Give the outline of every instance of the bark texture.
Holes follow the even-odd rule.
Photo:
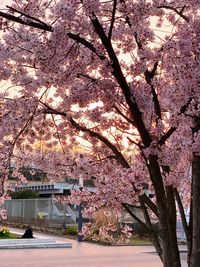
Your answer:
[[[190,267],[196,267],[200,266],[200,156],[194,153],[193,155],[192,174],[192,197],[193,195],[192,204],[192,225],[192,250],[190,263]]]

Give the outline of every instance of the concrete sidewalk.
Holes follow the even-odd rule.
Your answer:
[[[42,249],[4,250],[0,250],[0,266],[3,267],[53,267],[121,267],[162,267],[160,260],[156,254],[154,247],[150,246],[104,246],[82,242],[81,244],[74,240],[70,240],[63,237],[51,236],[34,232],[35,237],[49,238],[52,237],[56,239],[56,241],[63,242],[68,242],[72,243],[72,249],[62,249],[64,248],[56,249]],[[22,233],[25,231],[17,229],[10,228],[11,232]],[[183,261],[182,267],[186,267],[187,266],[185,261]]]
[[[72,244],[70,242],[62,241],[61,242],[56,239],[52,237],[46,236],[42,237],[41,235],[36,234],[34,237],[36,238],[28,238],[8,239],[1,239],[0,242],[0,249],[21,249],[40,248],[72,248]],[[13,228],[9,228],[11,232],[16,234],[23,235],[24,230],[17,229]]]

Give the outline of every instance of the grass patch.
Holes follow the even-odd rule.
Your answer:
[[[113,244],[106,240],[92,240],[91,236],[90,238],[87,238],[83,240],[90,243],[100,244],[98,245],[103,245],[112,246],[112,245],[116,246],[120,245],[118,246],[152,246],[153,244],[153,242],[147,237],[140,237],[136,235],[133,235],[129,240],[129,242],[127,243],[123,243],[116,245],[118,244]]]
[[[141,238],[137,236],[132,236],[127,245],[138,246],[144,246],[153,245],[152,241],[150,239],[146,238]]]
[[[12,233],[10,233],[6,236],[0,236],[0,240],[3,239],[20,239],[21,237],[22,236]]]

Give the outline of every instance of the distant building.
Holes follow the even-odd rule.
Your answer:
[[[47,173],[42,170],[34,168],[30,166],[24,166],[19,169],[19,173],[20,173],[29,181],[34,181],[43,182],[47,181]],[[13,171],[15,167],[15,166],[11,165],[9,171],[9,180],[18,180],[16,179],[18,178],[13,176]]]
[[[75,183],[43,183],[39,182],[41,183],[30,183],[26,185],[22,185],[15,187],[15,191],[29,190],[36,191],[39,195],[41,197],[50,197],[53,195],[70,195],[70,190],[77,189],[79,189],[79,187],[78,183],[74,184]],[[84,188],[91,192],[95,192],[96,190],[96,188],[94,186],[90,186],[86,184],[85,183]],[[77,181],[75,180],[74,180],[75,182]]]

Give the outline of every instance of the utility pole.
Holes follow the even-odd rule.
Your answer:
[[[82,204],[81,202],[78,207],[78,235],[77,240],[78,242],[82,242],[83,241],[83,237],[81,233],[83,224],[82,207],[83,209]],[[79,183],[80,191],[84,190],[83,189],[83,178],[79,178]]]

